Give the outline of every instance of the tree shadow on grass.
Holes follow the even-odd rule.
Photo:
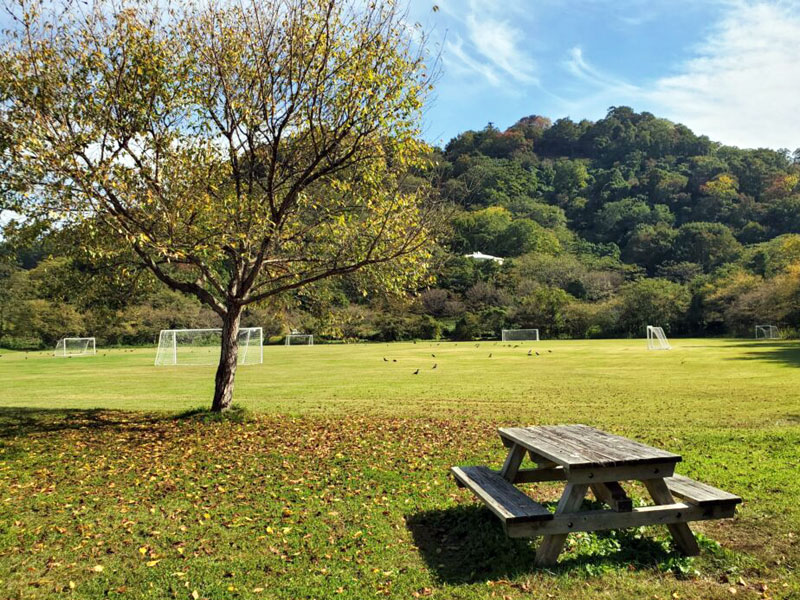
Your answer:
[[[100,409],[48,409],[21,407],[0,407],[0,439],[26,436],[32,434],[84,429],[123,429],[134,425],[138,427],[157,422],[167,417]]]
[[[745,349],[752,349],[752,351],[743,353],[742,355],[730,358],[729,360],[761,361],[782,364],[796,367],[800,367],[800,344],[796,341],[777,341],[757,342],[753,341],[751,342],[743,342],[735,345],[736,348]]]
[[[483,506],[459,506],[450,509],[429,511],[408,515],[406,522],[415,543],[427,565],[442,584],[468,584],[501,579],[510,579],[539,570],[533,564],[540,539],[512,539],[507,537],[496,517]],[[642,534],[641,530],[637,528],[587,534],[572,534],[568,549],[561,555],[558,565],[541,570],[557,573],[579,570],[591,574],[617,569],[644,569],[673,570],[673,565],[689,560],[670,548],[669,544]],[[599,508],[599,504],[587,501],[583,509]]]

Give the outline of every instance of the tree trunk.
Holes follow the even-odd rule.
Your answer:
[[[234,383],[237,366],[238,354],[238,340],[239,326],[242,309],[238,306],[229,306],[227,314],[223,322],[221,337],[221,350],[220,359],[215,379],[215,390],[211,410],[215,412],[222,412],[230,407],[233,399]]]

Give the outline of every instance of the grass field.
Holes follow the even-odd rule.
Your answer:
[[[264,364],[239,368],[236,401],[257,415],[246,422],[205,422],[173,413],[209,404],[214,370],[210,367],[153,367],[155,349],[99,350],[96,357],[57,359],[46,353],[0,352],[0,585],[9,599],[57,596],[147,598],[346,598],[393,597],[486,598],[635,597],[658,598],[800,597],[800,343],[697,339],[674,340],[671,352],[646,352],[643,340],[546,341],[513,347],[494,342],[339,345],[264,349]],[[741,495],[745,500],[735,521],[696,523],[704,551],[697,559],[679,557],[660,528],[594,535],[572,535],[560,567],[546,572],[531,567],[536,542],[506,540],[495,518],[449,480],[446,469],[455,464],[500,464],[505,456],[494,430],[500,424],[586,423],[683,454],[680,472]],[[556,500],[560,490],[553,484],[538,484],[535,496]]]

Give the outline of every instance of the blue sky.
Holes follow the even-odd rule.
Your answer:
[[[742,147],[799,148],[800,135],[800,0],[669,0],[410,0],[409,20],[418,22],[430,33],[433,52],[441,51],[442,72],[425,117],[424,137],[431,143],[442,144],[461,131],[482,128],[490,121],[500,128],[508,127],[521,117],[535,113],[553,118],[600,119],[611,105],[626,105],[677,121],[715,140]]]

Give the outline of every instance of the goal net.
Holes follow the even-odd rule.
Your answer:
[[[539,341],[539,329],[503,329],[501,337],[502,341]]]
[[[298,345],[314,345],[313,335],[309,334],[303,334],[294,330],[286,336],[285,341],[285,346]]]
[[[216,365],[220,358],[222,329],[183,329],[161,330],[155,362],[155,366],[188,365]],[[251,328],[240,328],[238,334],[238,353],[237,364],[242,365],[263,363],[263,336],[261,326]]]
[[[778,328],[773,325],[755,325],[755,339],[779,339],[779,335]]]
[[[54,356],[59,357],[81,356],[96,355],[95,337],[65,337],[58,341],[55,349]]]
[[[649,350],[670,350],[671,347],[665,335],[662,327],[651,326],[647,325],[647,342]]]

